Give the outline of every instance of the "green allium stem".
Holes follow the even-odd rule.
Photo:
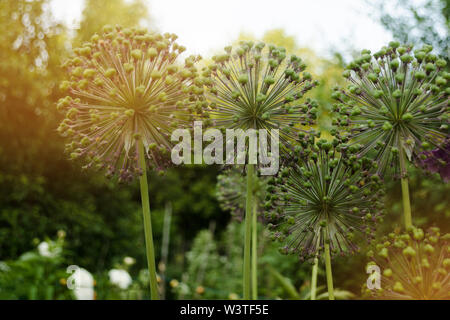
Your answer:
[[[151,300],[159,300],[159,296],[157,284],[155,257],[153,239],[151,217],[150,207],[148,186],[146,164],[144,147],[141,139],[139,142],[139,164],[142,169],[142,174],[140,177],[140,185],[143,214],[145,237],[148,266],[150,282],[151,296]]]
[[[405,228],[408,230],[408,229],[412,228],[412,221],[411,208],[409,190],[409,186],[407,174],[406,161],[404,153],[401,148],[400,153],[400,164],[401,184],[402,192],[403,208]]]
[[[324,251],[326,270],[327,286],[328,288],[329,300],[335,300],[334,295],[333,283],[332,272],[331,260],[330,251],[330,245],[326,240],[325,245],[325,251]]]
[[[254,202],[252,220],[252,299],[257,301],[258,297],[258,285],[257,266],[258,268],[257,261],[258,258],[257,253],[257,240],[258,236],[257,213],[257,205],[255,200]]]
[[[312,270],[311,290],[311,300],[316,300],[317,284],[318,263],[319,261],[317,255],[314,260],[314,264]]]
[[[253,189],[254,169],[254,165],[248,163],[247,168],[247,189],[246,204],[245,227],[245,235],[244,258],[243,283],[243,296],[244,300],[249,300],[251,297],[250,292],[251,294],[251,248],[252,226],[253,200]]]
[[[402,193],[403,203],[403,207],[404,217],[405,227],[408,231],[412,226],[412,219],[410,202],[409,189],[408,178],[402,178],[401,181]]]

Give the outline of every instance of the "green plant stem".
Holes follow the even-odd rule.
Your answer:
[[[319,260],[317,256],[314,259],[314,264],[312,270],[311,290],[311,300],[316,300],[317,284],[318,263],[319,261]]]
[[[409,188],[408,178],[402,178],[401,181],[402,191],[403,207],[404,217],[405,227],[408,231],[412,226],[412,219],[410,203]]]
[[[326,270],[327,286],[328,288],[329,300],[335,300],[334,295],[333,281],[332,274],[331,260],[330,251],[330,247],[329,243],[325,243],[325,253],[324,251]]]
[[[143,213],[144,227],[146,247],[149,275],[150,280],[151,300],[159,300],[159,296],[157,284],[155,258],[152,229],[149,195],[148,186],[146,165],[145,156],[145,152],[142,140],[139,143],[139,164],[142,169],[142,174],[140,177],[140,185],[141,197]]]
[[[409,190],[409,184],[407,174],[406,161],[403,150],[400,153],[400,164],[401,182],[402,194],[403,210],[405,227],[408,231],[412,226],[412,219],[410,199]]]
[[[257,213],[257,205],[255,200],[254,202],[252,220],[252,275],[252,299],[257,301],[258,297],[258,287],[257,266],[258,268],[257,262],[258,258],[257,251],[257,244],[258,244],[257,240],[258,236]]]
[[[247,164],[247,187],[246,204],[245,227],[245,234],[244,257],[243,284],[243,296],[244,300],[249,300],[251,297],[250,292],[251,294],[251,247],[252,225],[253,201],[253,187],[254,165],[250,164]]]

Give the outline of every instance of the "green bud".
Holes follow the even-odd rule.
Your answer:
[[[407,122],[412,120],[415,117],[410,113],[406,113],[402,116],[402,120]]]
[[[408,258],[412,258],[415,257],[416,253],[416,251],[410,246],[406,247],[408,248],[403,249],[402,253]]]
[[[142,58],[142,51],[138,49],[136,49],[131,52],[131,56],[136,60],[138,60]]]
[[[382,128],[384,131],[388,131],[392,130],[393,127],[391,123],[387,121],[383,124]]]
[[[436,61],[436,65],[440,68],[444,68],[447,64],[446,60],[442,59],[439,59]]]
[[[238,79],[239,83],[243,85],[247,84],[249,79],[248,80],[248,75],[244,74],[242,75],[240,75]]]
[[[400,89],[396,89],[398,90],[395,90],[392,94],[393,97],[397,99],[399,99],[402,95],[402,93]]]
[[[428,73],[431,72],[432,72],[436,70],[436,65],[435,65],[432,63],[428,63],[425,65],[425,69]]]
[[[398,69],[399,65],[400,64],[398,60],[394,60],[390,62],[390,66],[394,71]]]
[[[108,78],[112,78],[117,72],[115,69],[111,68],[109,69],[105,72],[105,76]]]
[[[385,269],[383,272],[383,276],[388,277],[388,278],[392,277],[393,273],[391,269],[387,268],[389,269]]]
[[[134,71],[134,66],[132,64],[128,63],[124,63],[123,68],[124,66],[124,70],[128,73],[130,73]]]
[[[399,282],[398,281],[394,284],[393,288],[393,292],[394,291],[398,293],[404,293],[404,289],[403,285]]]
[[[382,248],[384,249],[381,249],[378,253],[379,256],[384,258],[387,259],[388,257],[388,249],[386,248]]]

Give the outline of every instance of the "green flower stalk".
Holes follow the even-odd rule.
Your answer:
[[[380,287],[371,290],[366,287],[363,292],[377,299],[390,300],[450,300],[450,234],[443,235],[438,228],[430,228],[426,233],[421,229],[413,227],[408,233],[402,233],[398,229],[382,239],[368,254],[371,261],[367,266],[378,266],[381,272]]]
[[[240,170],[238,166],[230,169],[218,176],[217,189],[217,198],[223,210],[231,212],[232,216],[241,221],[245,218],[245,210],[244,205],[246,202],[246,181],[243,170]],[[252,299],[256,300],[258,296],[257,281],[258,280],[257,271],[258,226],[258,221],[263,220],[264,206],[263,208],[267,185],[267,178],[261,177],[257,179],[254,179],[253,192],[254,197],[253,202],[252,227],[251,252]]]
[[[449,99],[450,89],[448,85],[449,73],[445,71],[446,61],[431,53],[432,47],[427,45],[416,51],[410,46],[402,46],[397,42],[391,42],[389,47],[385,47],[372,55],[369,50],[363,50],[361,56],[349,65],[343,75],[351,82],[347,89],[336,89],[332,96],[340,103],[335,104],[334,109],[340,116],[334,121],[336,125],[348,127],[353,142],[364,145],[359,155],[371,154],[377,161],[379,174],[385,174],[388,169],[393,168],[396,176],[401,178],[405,224],[408,229],[412,226],[407,173],[407,166],[410,161],[426,160],[431,149],[442,148],[449,135]]]
[[[148,165],[160,171],[170,165],[171,133],[174,128],[191,128],[193,120],[202,114],[203,89],[194,85],[198,76],[195,65],[199,57],[188,57],[183,65],[178,64],[177,57],[186,49],[175,42],[177,35],[149,33],[145,30],[114,28],[106,26],[101,35],[94,35],[90,43],[86,43],[80,48],[74,50],[75,56],[63,64],[68,74],[68,79],[60,84],[61,90],[68,92],[68,96],[58,102],[57,108],[67,115],[57,130],[70,141],[65,148],[72,160],[79,159],[85,163],[84,168],[104,169],[108,177],[118,177],[119,182],[129,182],[138,177],[140,181],[151,289],[152,300],[158,298],[147,176]]]
[[[302,126],[312,125],[317,116],[318,111],[316,102],[308,100],[304,103],[299,102],[305,93],[317,85],[317,81],[312,81],[310,73],[304,72],[306,66],[299,57],[293,55],[287,59],[286,50],[271,45],[266,47],[265,43],[241,42],[238,48],[227,47],[224,54],[212,57],[214,62],[202,70],[205,78],[203,82],[207,89],[206,94],[209,101],[211,119],[213,126],[224,129],[258,130],[263,129],[267,130],[269,136],[272,137],[272,129],[279,130],[279,135],[282,151],[286,153],[293,148],[289,146]],[[254,164],[247,164],[247,187],[245,225],[244,270],[243,293],[244,299],[250,299],[251,275],[250,260],[253,202],[254,170]]]
[[[300,134],[300,143],[296,148],[292,162],[283,168],[279,177],[270,180],[267,195],[266,209],[273,240],[285,243],[279,250],[284,254],[296,254],[303,260],[312,260],[322,254],[326,263],[326,269],[329,297],[333,299],[333,288],[331,268],[331,254],[350,254],[360,250],[355,242],[358,236],[370,241],[374,235],[376,222],[380,220],[384,210],[381,200],[384,192],[381,188],[383,180],[372,170],[377,164],[366,157],[357,157],[362,147],[358,145],[348,146],[346,137],[336,136],[330,141],[320,138],[316,143],[314,134]]]

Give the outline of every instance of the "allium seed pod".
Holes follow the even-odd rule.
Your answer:
[[[191,128],[193,120],[206,116],[201,108],[203,99],[202,90],[193,84],[199,79],[195,64],[201,58],[192,56],[186,58],[184,66],[177,62],[177,57],[186,49],[175,42],[177,35],[149,33],[145,30],[113,28],[106,25],[102,35],[93,36],[92,41],[75,50],[75,56],[64,64],[68,74],[68,80],[61,83],[60,90],[67,91],[69,95],[58,102],[58,109],[66,113],[66,117],[57,130],[72,141],[66,147],[72,159],[83,157],[87,164],[85,168],[95,167],[106,170],[109,176],[118,175],[121,182],[130,180],[142,171],[138,164],[139,150],[137,141],[142,140],[145,150],[145,155],[151,165],[160,170],[170,164],[171,132],[176,128]]]
[[[371,261],[368,265],[377,265],[381,272],[381,278],[380,289],[369,290],[366,286],[363,292],[379,299],[404,300],[450,300],[450,234],[441,235],[439,228],[430,228],[426,233],[421,229],[413,228],[409,233],[401,233],[399,229],[383,238],[379,244],[375,245],[373,250],[369,251],[368,255]]]
[[[235,166],[227,170],[218,176],[217,189],[216,194],[221,207],[224,211],[230,211],[234,218],[242,221],[245,215],[245,209],[247,190],[246,191],[247,183],[243,166]],[[254,201],[257,205],[258,215],[259,219],[263,218],[263,214],[266,210],[263,205],[265,201],[267,185],[267,178],[262,176],[257,178],[255,178],[253,183],[254,187],[254,194],[253,192]]]
[[[203,70],[203,75],[209,79],[203,83],[207,86],[206,92],[211,108],[211,117],[215,125],[220,128],[245,130],[250,129],[266,129],[270,135],[270,129],[279,129],[279,134],[282,150],[286,151],[289,142],[295,138],[301,126],[312,125],[317,117],[318,110],[317,103],[308,99],[305,103],[300,102],[305,93],[316,86],[319,82],[311,80],[311,75],[305,71],[306,66],[299,57],[293,55],[287,58],[285,49],[273,46],[266,47],[265,43],[242,42],[237,48],[227,47],[224,54],[213,57],[214,63]]]
[[[448,82],[450,75],[445,69],[446,61],[438,58],[430,52],[433,47],[425,46],[421,49],[413,51],[411,46],[401,46],[396,42],[392,42],[389,47],[385,47],[371,56],[369,50],[364,50],[361,56],[349,64],[344,74],[351,84],[345,89],[336,88],[333,96],[339,103],[335,104],[334,110],[339,115],[334,124],[343,127],[348,127],[353,141],[363,145],[360,154],[364,155],[373,151],[375,157],[379,164],[379,172],[384,173],[388,167],[392,167],[398,170],[400,157],[411,161],[426,158],[428,154],[422,152],[440,148],[448,155],[448,150],[443,150],[443,143],[449,139],[449,96],[450,90]]]
[[[348,146],[345,138],[337,136],[331,141],[321,139],[316,142],[314,136],[305,135],[296,149],[296,155],[292,163],[281,169],[279,177],[270,180],[267,195],[268,218],[272,220],[273,238],[285,244],[281,249],[281,253],[289,253],[296,254],[303,258],[310,258],[314,257],[323,250],[325,242],[329,242],[332,253],[353,253],[358,250],[355,240],[359,236],[371,241],[375,228],[375,224],[383,216],[384,207],[381,201],[384,194],[380,177],[372,171],[376,166],[373,160],[357,156],[362,146],[358,145]]]

